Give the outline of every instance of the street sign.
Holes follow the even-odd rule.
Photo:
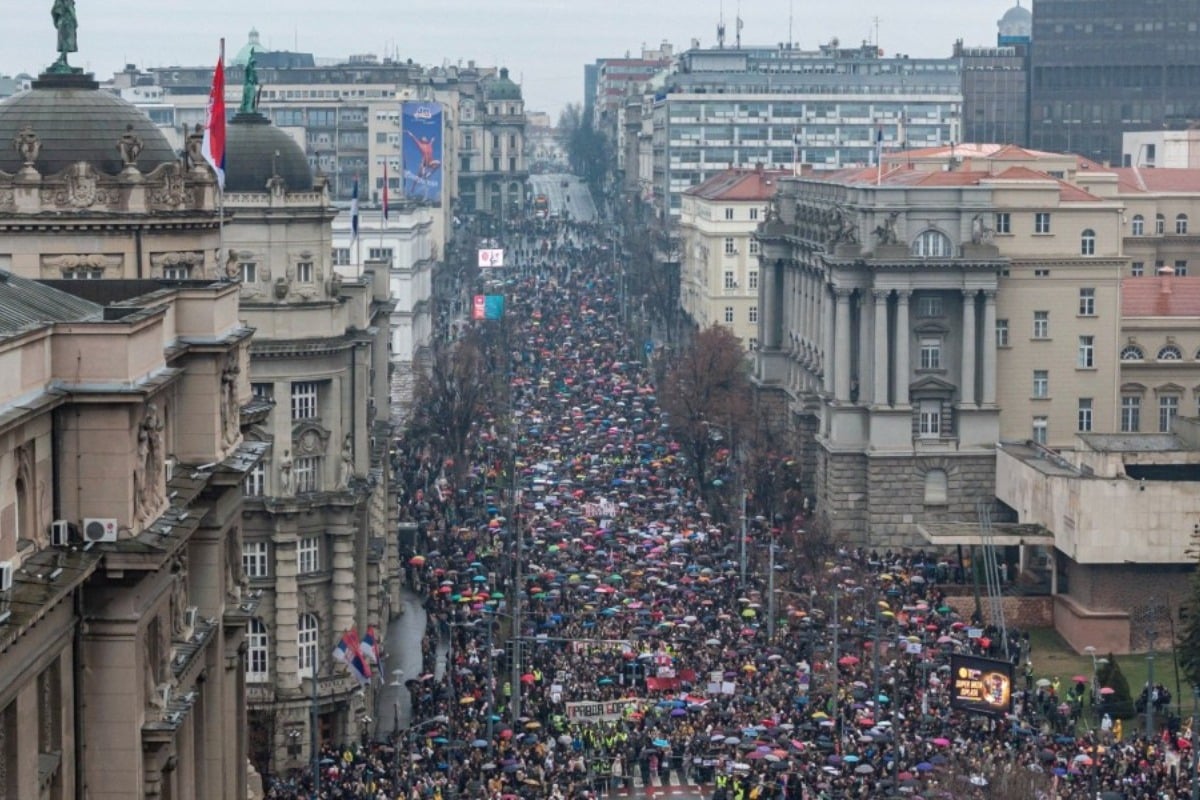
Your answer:
[[[654,348],[654,342],[651,340],[647,340],[644,345],[644,351],[647,356],[652,355]]]

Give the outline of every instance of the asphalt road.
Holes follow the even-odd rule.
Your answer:
[[[581,222],[594,222],[597,214],[591,195],[583,181],[575,176],[563,173],[531,174],[530,179],[533,196],[544,195],[548,198],[550,213],[562,215],[564,211],[570,212],[570,219]]]

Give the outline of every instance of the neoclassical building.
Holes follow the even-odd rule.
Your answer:
[[[231,219],[224,232],[229,271],[239,279],[241,320],[255,331],[249,352],[248,372],[254,412],[246,436],[266,446],[266,456],[245,482],[243,567],[250,589],[262,597],[248,625],[246,669],[252,760],[263,772],[279,773],[308,764],[312,741],[356,741],[372,731],[364,720],[373,716],[373,692],[367,691],[330,654],[345,631],[376,626],[382,637],[398,595],[393,499],[389,496],[389,317],[393,310],[387,266],[373,262],[348,279],[334,270],[331,222],[335,215],[324,177],[314,177],[300,146],[252,108],[235,115],[228,126],[225,207]],[[320,729],[313,738],[314,716]]]
[[[246,798],[245,631],[258,602],[241,581],[242,483],[259,462],[265,445],[245,440],[241,429],[249,397],[250,330],[238,316],[238,284],[228,281],[220,260],[215,181],[192,150],[181,160],[146,116],[124,101],[100,91],[89,75],[42,75],[31,88],[0,103],[0,287],[0,660],[0,798]]]

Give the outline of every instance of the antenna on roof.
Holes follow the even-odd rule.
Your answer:
[[[737,12],[735,30],[735,36],[736,48],[740,50],[741,48],[741,31],[743,27],[743,21],[740,15],[740,0],[738,0],[737,7]]]
[[[725,25],[723,15],[723,0],[721,1],[719,20],[717,28],[717,34],[718,48],[723,50],[725,41]]]
[[[789,0],[788,36],[788,48],[790,51],[793,47],[793,26],[794,4],[794,0]]]

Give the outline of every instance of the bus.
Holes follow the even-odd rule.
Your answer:
[[[534,212],[536,217],[541,218],[545,218],[548,216],[549,208],[549,204],[547,196],[543,194],[536,195],[534,202]]]

